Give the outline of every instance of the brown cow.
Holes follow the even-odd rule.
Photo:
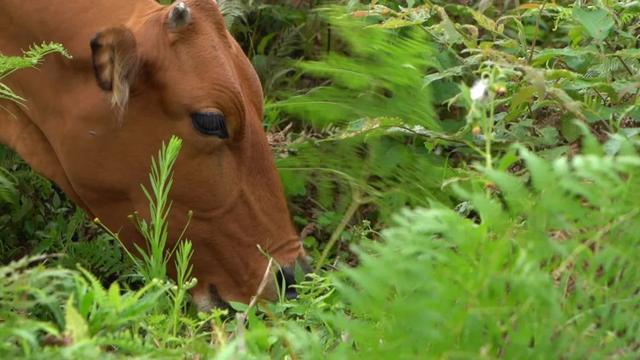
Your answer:
[[[53,41],[64,45],[74,58],[50,57],[36,70],[22,70],[5,79],[6,84],[29,101],[23,106],[0,100],[0,142],[12,148],[37,171],[53,181],[76,203],[118,233],[128,246],[141,238],[126,217],[135,211],[148,216],[148,204],[140,188],[141,183],[147,183],[150,158],[173,133],[183,139],[183,147],[175,167],[170,237],[175,240],[185,224],[188,210],[195,212],[186,236],[194,243],[194,275],[200,280],[193,292],[196,302],[205,307],[221,299],[247,302],[254,295],[269,261],[258,246],[283,266],[290,266],[304,253],[291,223],[282,188],[261,123],[263,106],[262,92],[258,77],[241,49],[226,29],[220,11],[212,0],[189,0],[167,7],[150,0],[28,0],[1,0],[0,5],[0,51],[6,55],[18,55],[31,44]]]

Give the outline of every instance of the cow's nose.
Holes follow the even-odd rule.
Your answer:
[[[208,312],[213,308],[231,310],[232,308],[229,303],[222,299],[217,289],[214,285],[208,284],[204,286],[200,286],[192,291],[192,298],[198,310],[202,312]]]
[[[284,294],[287,299],[295,299],[298,297],[298,293],[294,285],[296,285],[295,272],[296,274],[296,266],[298,266],[299,271],[305,275],[311,273],[312,269],[304,256],[298,256],[296,260],[293,264],[282,266],[278,272],[277,280],[279,289],[284,289]]]
[[[280,289],[284,289],[284,294],[286,298],[290,300],[297,298],[298,295],[296,289],[292,286],[296,284],[295,275],[295,270],[293,265],[288,266],[283,266],[278,273],[278,285]]]

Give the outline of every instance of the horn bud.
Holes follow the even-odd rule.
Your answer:
[[[182,1],[180,1],[174,6],[170,12],[168,20],[169,20],[169,25],[171,29],[176,30],[182,28],[187,25],[188,25],[191,20],[191,11],[187,5]]]

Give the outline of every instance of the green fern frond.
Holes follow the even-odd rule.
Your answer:
[[[224,18],[227,28],[231,28],[232,25],[238,20],[244,20],[247,13],[250,9],[250,5],[242,0],[218,0],[217,3],[220,10]]]
[[[3,56],[0,52],[0,80],[17,70],[36,67],[46,55],[57,53],[67,58],[71,58],[71,55],[66,51],[62,45],[55,43],[43,43],[39,45],[32,45],[30,49],[24,52],[22,56]],[[17,102],[21,102],[25,100],[14,93],[9,87],[4,84],[0,83],[0,98]]]

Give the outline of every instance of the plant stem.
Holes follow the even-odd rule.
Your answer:
[[[617,55],[615,57],[621,62],[623,66],[630,75],[633,76],[634,74],[633,72],[626,63],[621,56]]]
[[[494,109],[494,102],[492,98],[489,118],[485,118],[485,135],[484,133],[485,139],[485,164],[488,169],[492,169],[492,155],[491,150],[493,129]]]
[[[547,0],[545,0],[541,6],[539,12],[536,22],[536,26],[534,32],[532,42],[532,44],[527,62],[527,64],[531,64],[531,63],[536,45],[537,39],[542,13],[547,3]]]
[[[354,215],[357,210],[364,202],[361,198],[360,191],[358,187],[353,186],[353,192],[352,201],[349,207],[345,213],[341,221],[334,231],[323,251],[320,258],[317,263],[314,272],[318,272],[326,260],[331,250],[340,237],[340,236]]]

